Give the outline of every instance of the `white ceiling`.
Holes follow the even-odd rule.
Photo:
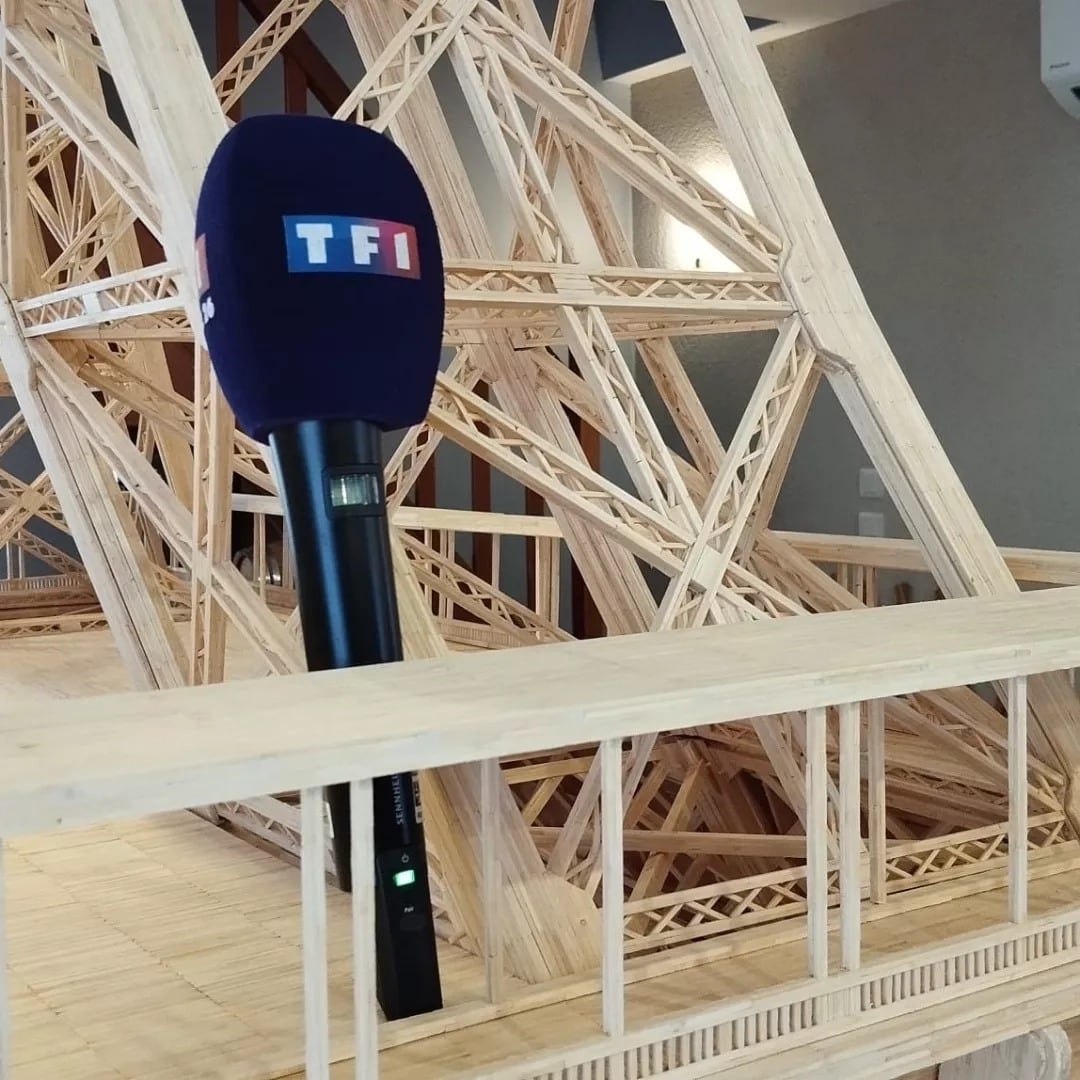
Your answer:
[[[760,44],[791,36],[896,3],[899,0],[738,0],[746,15],[775,20],[774,25],[762,27],[753,32],[753,39]],[[677,54],[614,77],[614,81],[632,84],[689,67],[689,59],[682,50]]]
[[[745,14],[775,20],[777,25],[762,28],[754,32],[755,39],[763,42],[803,32],[826,24],[844,19],[897,2],[897,0],[739,0]]]

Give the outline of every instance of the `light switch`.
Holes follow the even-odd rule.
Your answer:
[[[859,497],[878,499],[885,497],[885,489],[878,472],[872,467],[865,467],[859,469]]]
[[[884,514],[877,512],[860,512],[858,516],[858,532],[859,536],[878,537],[885,537],[885,523]]]

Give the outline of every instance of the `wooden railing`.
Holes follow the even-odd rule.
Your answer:
[[[428,661],[70,701],[26,715],[0,713],[0,838],[245,798],[271,791],[300,790],[301,878],[307,1076],[319,1080],[329,1077],[324,785],[351,784],[356,1077],[376,1080],[380,1031],[375,994],[372,779],[389,773],[475,763],[479,773],[487,994],[492,1002],[504,1001],[501,854],[497,828],[498,760],[589,741],[599,744],[602,872],[600,1027],[588,1042],[483,1074],[501,1080],[658,1075],[723,1057],[723,1066],[832,1030],[873,1022],[917,998],[928,1004],[1078,958],[1080,907],[1031,920],[1027,912],[1029,848],[1052,841],[1057,821],[1028,815],[1027,680],[1080,664],[1080,589],[1064,588],[1012,596],[952,601],[449,657]],[[627,944],[622,835],[627,737],[796,712],[806,713],[807,855],[800,890],[805,909],[806,979],[640,1027],[626,1022]],[[993,829],[913,845],[886,846],[884,826],[883,700],[891,696],[996,681],[1009,684],[1007,846]],[[864,892],[876,904],[938,853],[954,847],[977,859],[978,848],[1003,850],[1008,885],[999,928],[864,966],[861,955]],[[838,731],[837,854],[834,866],[829,852],[827,728],[834,708]],[[862,837],[861,743],[866,728],[869,834]],[[0,1049],[11,1046],[7,990],[0,994]],[[838,909],[839,954],[831,958],[828,911]],[[0,1050],[0,1077],[10,1075],[9,1055]]]
[[[921,1005],[988,988],[1027,973],[1041,972],[1080,959],[1080,908],[954,940],[947,945],[914,951],[858,970],[819,979],[807,979],[751,995],[736,1002],[667,1019],[606,1041],[536,1057],[484,1075],[486,1080],[590,1080],[602,1076],[618,1076],[630,1080],[661,1076],[705,1063],[720,1071],[766,1055],[774,1049],[804,1043],[831,1026],[841,1031],[859,1017],[876,1020],[902,1014]],[[704,1071],[687,1075],[715,1075]]]
[[[491,649],[569,640],[572,636],[560,626],[561,532],[552,517],[480,512],[400,505],[392,513],[392,522],[399,530],[413,572],[444,639],[458,649]],[[241,554],[238,565],[264,599],[275,601],[275,590],[293,596],[295,587],[287,568],[290,561],[287,550],[268,544],[268,520],[282,515],[281,501],[275,496],[235,495],[233,511],[252,515],[253,544]],[[528,565],[516,557],[514,570],[532,578],[532,604],[525,604],[504,581],[507,562],[505,541],[525,538],[532,550]],[[462,556],[462,539],[490,538],[490,568],[485,577],[471,571]]]
[[[921,548],[912,540],[798,532],[777,532],[775,536],[789,543],[801,554],[817,563],[834,565],[850,572],[854,570],[872,571],[885,570],[930,572]],[[1008,547],[1001,547],[1000,552],[1014,578],[1019,582],[1071,586],[1080,585],[1080,552]]]
[[[642,954],[804,914],[808,908],[805,892],[806,866],[796,867],[637,900],[624,904],[626,956]],[[1007,863],[1009,824],[1000,824],[925,840],[888,843],[885,852],[885,895],[899,893],[938,877],[951,880]],[[1067,842],[1064,815],[1058,812],[1029,817],[1027,842],[1030,853],[1046,852]],[[830,906],[839,902],[839,868],[831,861],[827,872]],[[639,930],[636,916],[644,916],[645,924]]]

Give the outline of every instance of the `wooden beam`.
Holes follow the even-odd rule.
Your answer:
[[[492,509],[492,472],[490,464],[479,457],[470,456],[470,501],[472,510],[488,514]],[[492,582],[493,560],[493,542],[490,534],[481,534],[473,536],[473,548],[472,569],[481,578]],[[486,384],[480,383],[476,389],[477,394],[486,400],[488,396]]]
[[[814,533],[778,531],[773,534],[776,538],[789,544],[798,552],[817,563],[854,565],[880,569],[931,572],[923,550],[916,541],[892,538],[878,538]],[[1080,585],[1080,552],[1003,547],[998,550],[1015,580],[1022,582],[1063,585]]]
[[[540,981],[561,965],[584,970],[599,960],[599,941],[588,942],[588,932],[596,928],[596,913],[582,893],[547,873],[504,778],[487,769],[486,781],[472,765],[426,773],[421,780],[426,826],[433,846],[440,851],[445,885],[476,949],[487,953],[493,946],[483,903],[484,888],[492,889],[492,837],[488,834],[486,852],[482,823],[492,812],[493,795],[498,815],[500,872],[504,882],[499,913],[502,926],[500,944],[507,972],[532,981]],[[419,589],[400,538],[392,537],[395,573],[406,658],[446,658],[450,654]],[[535,920],[541,911],[548,914],[537,934]],[[494,979],[491,990],[498,993],[499,979]]]
[[[178,632],[153,576],[148,556],[135,535],[133,523],[114,480],[105,473],[91,443],[72,425],[65,402],[40,385],[37,375],[38,360],[21,335],[12,305],[5,295],[0,292],[0,352],[21,409],[52,482],[132,680],[140,688],[183,686],[186,663]],[[36,348],[49,348],[42,342]]]
[[[876,699],[866,703],[867,789],[868,808],[867,813],[870,862],[870,897],[874,904],[883,904],[887,900],[886,877],[886,847],[887,843],[886,816],[887,799],[886,780],[885,710],[883,701]]]
[[[1008,714],[1009,734],[1008,782],[1009,790],[1009,894],[1008,901],[1009,917],[1012,922],[1021,923],[1027,919],[1028,907],[1028,808],[1027,731],[1028,717],[1027,678],[1020,677],[1009,680]]]
[[[643,852],[660,856],[673,856],[683,854],[693,857],[700,855],[749,855],[801,860],[805,853],[805,837],[746,833],[715,833],[707,831],[681,831],[669,828],[666,821],[659,830],[626,828],[623,833],[624,850],[628,852]],[[543,846],[551,845],[562,830],[556,827],[533,826],[529,831]],[[636,892],[638,896],[658,894],[661,890],[654,871],[644,887]],[[578,850],[583,853],[590,850],[595,841],[593,830],[589,827],[582,833]],[[670,870],[670,858],[665,862]],[[646,887],[653,891],[644,892]]]
[[[839,760],[839,806],[837,810],[839,843],[840,941],[840,965],[842,970],[857,970],[861,963],[861,881],[860,854],[862,849],[861,834],[861,783],[860,750],[861,712],[859,703],[844,703],[839,706],[838,756]]]
[[[0,66],[0,112],[2,116],[2,143],[0,147],[3,173],[2,212],[0,216],[0,260],[5,286],[14,297],[21,297],[29,284],[30,228],[30,194],[26,152],[27,120],[25,90],[9,65],[3,62]],[[5,4],[1,16],[4,36],[25,17],[25,8],[20,0],[13,5]]]
[[[152,0],[136,10],[104,0],[89,7],[97,32],[113,64],[114,79],[160,199],[164,249],[172,265],[178,268],[177,288],[192,326],[201,327],[194,248],[194,212],[204,170],[227,125],[187,18],[168,0]],[[197,683],[223,679],[227,615],[214,595],[213,568],[228,560],[234,420],[204,353],[196,359],[195,445],[197,468],[192,525],[192,545],[206,557],[192,569],[191,679]]]
[[[338,110],[349,94],[349,88],[336,69],[305,31],[297,30],[284,45],[284,52],[303,70],[312,93],[328,115],[332,115]],[[275,7],[275,0],[242,0],[245,7],[256,20],[261,22],[269,18]]]
[[[603,1030],[610,1036],[622,1035],[625,1027],[624,938],[624,871],[621,839],[623,811],[622,739],[607,739],[600,745],[601,774],[602,858],[603,877],[601,987]]]
[[[376,984],[375,942],[376,928],[376,901],[373,792],[370,779],[350,782],[350,831],[353,890],[352,901],[354,1051],[357,1080],[367,1080],[378,1076],[379,1038],[379,1019]]]
[[[828,882],[827,873],[828,853],[826,838],[830,832],[827,814],[828,796],[826,754],[827,722],[825,709],[818,708],[807,711],[806,786],[807,791],[806,888],[808,911],[808,922],[806,935],[808,973],[815,978],[826,978],[829,969],[828,940]]]
[[[150,414],[147,418],[170,485],[185,506],[192,507],[194,478],[191,450],[184,438],[180,437],[156,416]],[[125,360],[125,365],[164,393],[173,391],[173,381],[165,347],[155,342],[135,342]],[[61,42],[60,49],[61,60],[90,98],[105,110],[105,98],[99,70],[86,54]],[[110,246],[106,258],[108,268],[114,276],[130,273],[142,267],[142,256],[138,237],[133,229],[121,226],[119,235],[108,238]],[[101,208],[110,198],[109,184],[92,169],[86,179],[95,204]],[[164,404],[161,411],[169,420],[179,419],[179,410]],[[72,273],[72,280],[78,280],[79,275]]]
[[[585,639],[603,636],[606,632],[605,622],[589,588],[582,570],[575,560],[571,569],[571,629],[576,638]],[[572,429],[579,441],[587,462],[595,471],[600,469],[601,442],[599,431],[576,415],[569,415],[569,421]],[[572,370],[577,371],[577,367],[571,356],[570,365]]]

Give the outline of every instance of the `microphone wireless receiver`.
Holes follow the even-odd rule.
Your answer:
[[[387,137],[356,124],[304,115],[266,115],[243,119],[222,139],[207,168],[196,213],[198,284],[206,342],[215,373],[240,427],[272,449],[296,565],[301,626],[310,671],[401,660],[402,647],[389,544],[381,448],[381,432],[418,424],[428,413],[440,356],[444,313],[443,263],[434,217],[421,182],[404,154]],[[430,1011],[442,1005],[422,822],[413,774],[377,778],[373,784],[376,862],[378,995],[387,1020]],[[348,786],[328,788],[337,876],[344,890],[351,889]]]

